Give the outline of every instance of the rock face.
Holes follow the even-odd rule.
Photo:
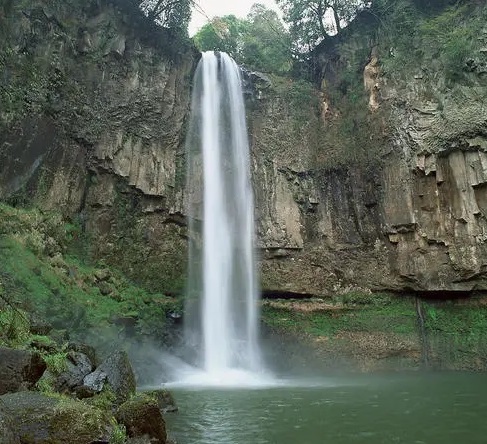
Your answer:
[[[132,438],[140,438],[147,437],[153,444],[165,444],[167,439],[165,425],[158,403],[155,399],[143,394],[139,394],[126,402],[120,406],[116,414],[117,421],[125,426],[127,431],[127,435]]]
[[[46,369],[46,364],[42,359],[39,354],[28,351],[11,349],[0,346],[0,395],[21,390],[26,390],[30,388],[39,380]]]
[[[47,6],[42,2],[13,5],[0,14],[2,32],[5,37],[5,76],[0,80],[3,104],[0,119],[0,197],[15,203],[33,201],[43,208],[59,210],[82,225],[93,242],[93,255],[105,257],[139,278],[164,274],[156,286],[165,285],[171,289],[181,286],[185,263],[185,245],[181,223],[182,193],[178,182],[185,173],[181,153],[184,143],[184,128],[190,97],[189,82],[194,63],[194,52],[186,43],[173,42],[177,50],[165,43],[169,37],[134,10],[115,9],[110,1],[89,1],[82,4],[56,1]],[[137,263],[146,263],[144,272],[136,271]]]
[[[487,124],[485,104],[487,89],[483,69],[473,70],[466,65],[457,67],[461,79],[458,84],[446,79],[447,71],[427,51],[417,65],[403,67],[399,77],[388,77],[380,72],[387,55],[375,46],[364,48],[364,34],[351,32],[339,49],[324,56],[321,97],[336,97],[338,88],[345,88],[341,79],[358,48],[369,51],[369,62],[362,65],[364,86],[362,102],[346,108],[332,110],[333,100],[324,100],[325,108],[303,120],[286,98],[286,91],[276,88],[258,103],[252,117],[252,132],[259,235],[262,249],[262,276],[264,289],[279,293],[327,294],[355,288],[402,291],[467,292],[487,289],[487,252],[485,242],[487,223],[485,202],[487,198],[486,175]],[[487,30],[484,26],[467,59],[476,60],[475,66],[482,67],[487,63],[486,55],[481,49],[487,42]],[[359,132],[355,128],[361,121],[367,123]],[[355,139],[352,145],[349,130]]]
[[[259,249],[264,291],[319,295],[359,288],[405,291],[467,291],[487,289],[487,135],[485,78],[487,31],[483,30],[464,70],[468,82],[448,85],[443,70],[430,54],[411,68],[404,68],[401,80],[381,74],[382,61],[387,55],[361,35],[349,35],[347,54],[368,51],[370,60],[360,60],[360,88],[365,100],[352,111],[366,116],[365,121],[378,123],[374,129],[366,125],[353,142],[365,150],[367,162],[362,162],[344,134],[358,119],[334,108],[333,97],[351,60],[335,53],[323,69],[321,91],[308,91],[298,84],[271,85],[267,77],[250,73],[257,90],[249,89],[249,119]],[[9,98],[8,106],[1,111],[0,162],[0,198],[16,203],[33,202],[45,209],[57,209],[80,223],[92,245],[91,253],[125,270],[129,275],[160,290],[177,291],[183,288],[186,252],[184,209],[184,132],[190,103],[190,81],[197,56],[183,45],[179,55],[156,42],[167,41],[161,30],[147,30],[123,11],[118,11],[107,1],[91,1],[78,9],[65,8],[63,2],[19,4],[0,15],[10,63],[1,83]],[[334,128],[341,128],[343,137],[332,137]],[[30,91],[21,86],[31,81]]]
[[[108,416],[104,417],[101,412],[83,403],[67,399],[63,400],[46,396],[35,392],[21,392],[0,396],[0,402],[4,411],[11,419],[13,424],[13,440],[7,443],[12,444],[19,442],[23,443],[50,444],[108,442],[111,428]]]

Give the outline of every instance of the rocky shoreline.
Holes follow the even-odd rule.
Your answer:
[[[38,444],[117,444],[121,443],[158,444],[169,444],[163,414],[178,410],[169,392],[163,389],[144,392],[137,392],[135,374],[126,352],[121,350],[112,351],[106,358],[100,361],[94,348],[85,344],[67,341],[64,337],[56,338],[56,334],[46,322],[41,332],[29,319],[27,313],[2,305],[0,313],[3,327],[0,333],[0,444],[17,444],[31,442]],[[4,321],[10,316],[10,324]]]

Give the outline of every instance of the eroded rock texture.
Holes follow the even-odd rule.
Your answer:
[[[193,49],[175,41],[161,29],[154,29],[136,12],[117,9],[109,2],[88,1],[84,4],[25,2],[10,6],[0,15],[4,31],[6,70],[2,83],[2,97],[9,106],[2,108],[2,132],[0,154],[0,196],[14,203],[33,202],[45,209],[60,211],[82,225],[90,240],[91,255],[105,258],[146,282],[152,277],[164,275],[154,286],[173,288],[181,285],[185,258],[185,243],[181,236],[181,179],[183,175],[184,127],[188,113],[191,77],[194,63]]]
[[[460,291],[485,290],[487,286],[486,214],[487,86],[485,73],[487,30],[484,26],[459,75],[458,84],[447,79],[445,70],[425,48],[419,48],[426,54],[414,65],[414,59],[395,76],[383,74],[381,57],[388,57],[373,44],[368,47],[369,61],[362,64],[365,98],[353,105],[356,116],[333,107],[337,89],[344,88],[342,77],[351,62],[349,57],[365,45],[362,33],[351,31],[337,51],[330,50],[323,56],[322,91],[316,95],[320,105],[303,120],[303,108],[288,98],[286,90],[278,87],[262,95],[252,113],[252,134],[259,237],[262,249],[263,287],[271,292],[322,294],[356,288],[407,291]],[[372,123],[353,133],[353,145],[347,131],[359,122]]]
[[[249,98],[249,124],[263,290],[318,295],[354,288],[431,291],[467,291],[486,288],[487,135],[486,86],[487,29],[482,30],[465,70],[466,82],[448,85],[440,67],[427,57],[396,79],[381,72],[383,53],[364,37],[350,35],[348,52],[332,54],[321,74],[321,89],[312,93],[299,88],[292,93],[290,80],[271,85],[267,76],[257,76],[257,93]],[[0,14],[2,34],[5,41],[2,99],[8,104],[1,109],[0,197],[12,203],[33,202],[47,210],[60,210],[82,226],[89,254],[117,265],[136,279],[165,292],[183,289],[186,257],[186,235],[184,203],[184,138],[189,109],[191,80],[197,56],[191,48],[171,46],[171,37],[158,30],[144,30],[132,16],[114,8],[109,1],[93,1],[75,10],[64,2],[17,4]],[[360,85],[367,99],[354,109],[380,123],[375,129],[360,132],[353,144],[371,147],[366,163],[356,159],[348,138],[332,137],[329,129],[345,121],[347,114],[334,108],[334,95],[348,61],[346,55],[365,48],[370,57],[361,64]],[[375,140],[386,140],[375,153]]]

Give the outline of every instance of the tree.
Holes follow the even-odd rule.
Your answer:
[[[368,5],[369,2],[362,0],[276,0],[284,15],[284,19],[289,25],[291,35],[297,50],[301,52],[310,50],[314,47],[322,40],[330,36],[341,32],[342,28],[348,24],[355,16],[360,9]]]
[[[239,19],[233,15],[228,15],[221,17],[215,17],[208,23],[201,28],[193,38],[196,45],[201,51],[219,51],[226,52],[231,55],[236,59],[241,59],[242,35],[246,32],[244,28],[248,25],[245,20]]]
[[[289,33],[285,28],[278,16],[276,12],[267,8],[261,4],[254,4],[251,9],[247,19],[247,25],[244,29],[244,33],[242,37],[242,55],[243,63],[259,71],[278,73],[284,73],[289,71],[292,65],[291,42]]]
[[[181,31],[187,34],[187,29],[191,16],[191,8],[194,4],[194,0],[136,0],[139,4],[139,6],[148,17],[163,27]]]
[[[240,19],[232,15],[214,18],[207,24],[202,27],[194,37],[195,44],[202,51],[223,51],[228,53],[240,63],[256,70],[275,73],[283,73],[289,71],[291,67],[290,36],[275,11],[271,10],[260,4],[254,4],[246,19]]]

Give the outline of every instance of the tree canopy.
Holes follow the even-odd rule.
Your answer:
[[[138,4],[141,10],[151,19],[163,27],[176,30],[186,34],[191,15],[191,8],[194,4],[194,0],[135,0]]]
[[[261,4],[254,4],[246,19],[240,19],[232,15],[213,18],[209,23],[202,27],[194,37],[195,44],[202,51],[214,50],[227,52],[239,62],[259,71],[278,73],[284,73],[289,71],[292,65],[290,35],[279,18],[276,12],[267,8]]]
[[[285,21],[289,24],[289,28],[296,50],[301,51],[309,51],[321,41],[326,38],[341,32],[342,28],[352,21],[360,10],[370,5],[371,1],[361,0],[276,0],[276,2],[283,12]]]

